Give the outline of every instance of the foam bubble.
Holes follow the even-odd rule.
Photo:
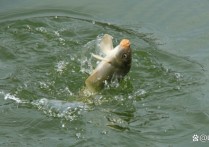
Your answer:
[[[59,61],[56,65],[55,67],[57,72],[62,73],[64,69],[65,69],[68,64],[68,62],[63,61]]]
[[[4,99],[6,100],[10,99],[8,100],[13,100],[17,103],[22,103],[21,99],[17,97],[16,96],[9,93],[7,93],[6,95],[5,93]]]

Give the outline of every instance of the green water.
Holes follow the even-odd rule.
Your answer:
[[[193,134],[201,135],[202,134],[209,135],[208,125],[209,121],[208,96],[208,67],[209,45],[208,40],[209,34],[208,1],[186,1],[182,2],[170,1],[133,1],[129,2],[116,0],[114,4],[109,1],[60,1],[28,1],[20,0],[13,3],[8,1],[0,1],[0,116],[0,146],[35,146],[109,146],[191,146],[208,146],[209,141],[201,142],[202,141],[193,142]],[[83,87],[85,80],[97,64],[95,59],[91,58],[91,53],[99,53],[98,42],[105,33],[111,34],[114,38],[114,47],[118,44],[122,38],[127,38],[132,42],[133,58],[131,71],[120,84],[107,85],[104,90],[97,94],[87,97],[79,94]]]

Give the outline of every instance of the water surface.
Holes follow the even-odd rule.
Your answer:
[[[207,105],[208,100],[207,96],[208,80],[207,48],[209,47],[207,40],[208,20],[204,18],[209,11],[206,9],[207,1],[200,3],[193,1],[179,3],[171,1],[158,2],[154,1],[146,1],[123,3],[119,8],[117,4],[108,5],[108,2],[68,2],[64,1],[54,2],[45,1],[41,2],[26,1],[22,0],[13,4],[7,1],[1,2],[0,51],[0,104],[1,116],[0,123],[1,127],[0,140],[1,146],[198,146],[204,146],[208,143],[193,142],[191,137],[195,134],[205,134],[209,132],[207,128],[209,111]],[[97,94],[89,97],[79,95],[79,91],[83,88],[85,80],[97,63],[91,56],[91,53],[99,53],[98,42],[104,33],[111,34],[114,38],[114,45],[118,44],[122,38],[128,38],[132,41],[133,57],[132,69],[123,82],[105,86],[104,90]],[[124,11],[128,6],[130,11]],[[188,2],[191,7],[187,7]]]

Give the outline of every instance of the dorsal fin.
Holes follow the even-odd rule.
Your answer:
[[[113,37],[111,35],[107,34],[105,34],[102,39],[100,43],[100,47],[103,52],[107,55],[109,54],[109,53],[113,48],[113,42],[112,41]]]

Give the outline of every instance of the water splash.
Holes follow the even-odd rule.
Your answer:
[[[40,99],[39,99],[32,102],[31,104],[36,107],[43,112],[43,113],[52,117],[63,118],[70,121],[74,120],[79,117],[80,114],[81,116],[82,111],[84,111],[88,109],[87,105],[81,102],[69,102],[58,100],[51,100],[44,98]]]
[[[66,69],[66,67],[69,63],[65,61],[59,61],[55,66],[55,70],[61,74],[62,74],[65,69]]]
[[[44,27],[38,27],[34,29],[37,31],[43,33],[47,33],[47,29]]]
[[[16,96],[9,93],[5,93],[2,91],[1,90],[0,94],[3,95],[5,100],[11,100],[18,104],[22,104],[31,105],[41,111],[45,114],[51,117],[60,118],[71,121],[75,120],[81,115],[83,111],[87,111],[88,110],[88,106],[84,103],[80,102],[70,102],[58,100],[50,100],[45,98],[39,99],[32,101],[23,100],[20,98],[16,97]]]
[[[19,104],[22,103],[26,103],[26,101],[24,100],[22,100],[14,95],[9,93],[7,93],[5,94],[2,90],[0,93],[2,95],[4,95],[4,99],[6,100],[10,100],[14,101]]]

